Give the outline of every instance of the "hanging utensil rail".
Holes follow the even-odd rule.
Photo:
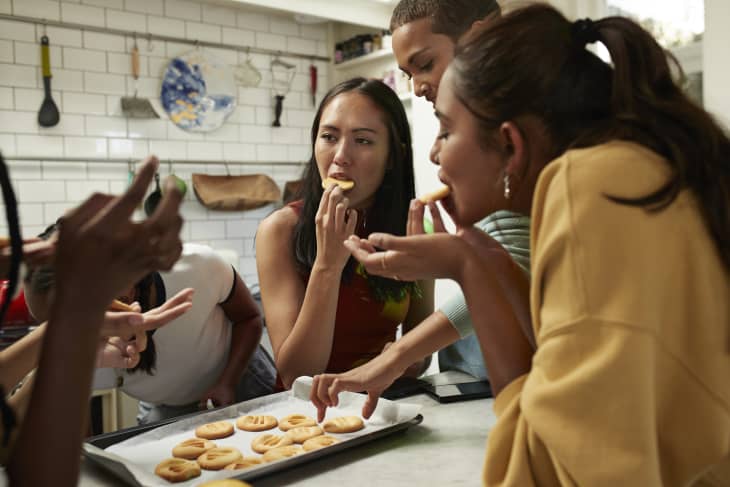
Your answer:
[[[141,38],[145,38],[149,40],[155,40],[187,44],[204,47],[241,51],[276,56],[282,56],[330,62],[330,58],[326,56],[310,55],[286,51],[254,47],[250,46],[211,42],[201,40],[134,31],[69,22],[50,20],[39,18],[6,14],[0,14],[0,19],[49,26],[125,36],[132,36],[136,35]]]
[[[275,166],[289,166],[302,167],[308,162],[294,162],[284,161],[280,162],[266,161],[245,161],[223,160],[201,160],[179,159],[158,158],[161,166],[170,164],[175,165],[194,165],[247,166],[245,165],[258,166],[268,165]],[[21,162],[25,161],[34,162],[84,163],[109,163],[122,164],[137,163],[142,160],[138,158],[75,158],[61,157],[5,156],[7,161],[14,161]]]

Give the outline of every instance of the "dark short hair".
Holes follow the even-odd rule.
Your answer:
[[[483,19],[491,14],[500,12],[500,7],[496,0],[401,0],[393,10],[390,23],[390,30],[393,31],[405,24],[424,18],[430,18],[432,23],[432,32],[439,34],[443,34],[449,37],[456,43],[461,36],[468,31],[474,22]]]

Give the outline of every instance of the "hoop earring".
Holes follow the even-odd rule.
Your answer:
[[[509,200],[511,197],[510,181],[510,177],[509,174],[506,174],[503,179],[504,183],[504,195],[505,199]]]

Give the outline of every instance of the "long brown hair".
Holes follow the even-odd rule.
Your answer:
[[[617,139],[634,141],[664,156],[673,174],[667,183],[652,193],[637,199],[610,198],[619,203],[643,207],[658,212],[673,202],[682,189],[690,189],[697,199],[702,214],[726,267],[730,268],[730,139],[720,126],[707,112],[690,100],[673,79],[670,61],[678,67],[675,59],[667,54],[648,33],[633,21],[622,17],[609,17],[593,22],[587,19],[571,23],[555,9],[546,5],[532,5],[512,12],[492,22],[458,47],[452,66],[457,97],[477,118],[487,140],[501,122],[526,114],[537,116],[544,124],[552,144],[551,156],[556,157],[570,148],[586,147]],[[613,68],[585,49],[586,43],[601,41],[610,52]]]
[[[367,235],[374,232],[384,232],[396,235],[405,235],[410,202],[415,196],[415,182],[412,147],[409,124],[403,105],[393,90],[379,80],[360,78],[354,78],[338,84],[325,95],[315,115],[311,129],[311,157],[303,172],[302,183],[296,199],[303,199],[303,207],[293,235],[293,243],[296,263],[301,273],[306,276],[311,272],[317,253],[317,246],[315,218],[323,192],[322,183],[318,168],[314,150],[319,133],[320,120],[325,109],[334,98],[344,93],[357,93],[366,97],[381,110],[389,132],[389,148],[386,175],[375,196],[375,202],[369,210],[363,234]],[[383,301],[389,297],[400,300],[405,290],[414,287],[409,283],[368,274],[368,280],[376,297]],[[351,257],[342,274],[342,280],[347,283],[354,274],[358,263]]]

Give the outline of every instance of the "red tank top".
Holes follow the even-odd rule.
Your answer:
[[[394,341],[397,327],[406,317],[410,304],[410,297],[407,293],[401,301],[389,299],[384,302],[377,300],[371,291],[364,269],[359,263],[351,280],[340,285],[335,321],[333,345],[326,371],[330,373],[344,372],[363,364],[380,354],[385,344],[390,341]],[[288,204],[297,214],[301,213],[303,202],[298,201]],[[308,282],[308,276],[303,276],[304,283]]]

